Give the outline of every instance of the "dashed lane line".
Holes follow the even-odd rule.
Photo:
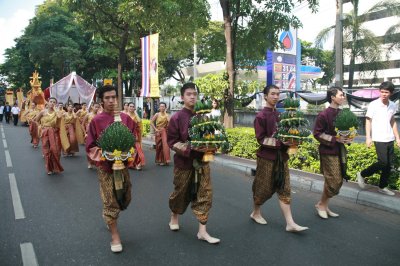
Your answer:
[[[5,150],[6,163],[7,167],[12,167],[12,163],[9,151],[7,150]]]
[[[14,173],[10,173],[9,175],[10,189],[11,189],[12,201],[14,209],[15,219],[23,219],[25,218],[24,209],[23,209],[17,184],[16,179]]]
[[[37,266],[40,264],[38,264],[34,249],[32,243],[28,242],[26,243],[21,243],[20,246],[22,258],[23,266]]]
[[[19,192],[16,180],[14,173],[9,173],[9,179],[11,192],[14,211],[15,219],[24,219],[25,217],[24,209],[23,209]],[[32,243],[28,242],[26,243],[21,243],[20,246],[23,266],[38,266],[36,255]],[[5,154],[7,167],[12,167],[12,163],[9,151],[5,150]],[[3,141],[3,145],[5,149],[9,148],[8,147],[4,132],[3,126],[1,124],[1,130]]]

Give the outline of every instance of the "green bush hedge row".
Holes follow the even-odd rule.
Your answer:
[[[235,156],[250,159],[256,159],[256,152],[259,146],[255,138],[255,132],[253,128],[243,127],[237,127],[239,128],[227,129],[228,138],[233,147],[232,151],[228,154]],[[297,154],[289,158],[289,167],[292,168],[314,173],[320,173],[320,161],[318,149],[319,143],[312,136],[312,141],[300,145]],[[348,146],[347,145],[348,155],[348,174],[351,178],[354,182],[356,178],[356,173],[376,162],[377,158],[374,148],[367,148],[364,143],[354,143]],[[400,190],[400,181],[397,169],[400,167],[400,152],[399,148],[395,147],[395,152],[394,167],[396,170],[392,174],[389,181],[389,186],[394,189]],[[376,174],[368,178],[368,183],[375,185],[378,185],[379,181],[379,175]]]
[[[150,120],[146,119],[142,119],[143,129],[142,135],[143,137],[147,136],[150,132]]]

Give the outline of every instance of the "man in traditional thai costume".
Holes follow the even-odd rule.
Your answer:
[[[111,85],[106,85],[98,89],[98,97],[102,102],[104,110],[102,113],[95,116],[90,123],[86,143],[86,151],[90,158],[96,162],[98,178],[100,183],[100,192],[103,204],[103,209],[102,213],[105,222],[110,231],[112,240],[110,244],[112,252],[122,252],[122,246],[120,236],[117,227],[117,220],[121,210],[126,209],[130,202],[131,198],[131,183],[129,174],[127,168],[123,169],[124,182],[123,185],[125,191],[124,196],[123,205],[118,201],[114,192],[114,187],[112,162],[105,160],[101,160],[101,155],[102,151],[97,142],[101,136],[103,131],[114,122],[114,115],[117,110],[117,89]],[[136,123],[127,115],[119,111],[119,113],[122,123],[128,127],[132,134],[137,134],[138,128]]]
[[[68,156],[72,156],[77,152],[79,152],[79,148],[76,133],[76,120],[77,118],[75,113],[74,112],[73,104],[69,103],[67,107],[67,112],[64,112],[63,117],[64,115],[64,122],[67,138],[68,136],[69,147],[68,149],[63,152]]]
[[[175,151],[174,160],[174,190],[169,199],[169,206],[172,212],[169,224],[170,230],[175,231],[179,230],[178,216],[183,214],[190,202],[193,213],[199,222],[199,230],[197,234],[198,239],[206,241],[212,244],[220,243],[220,239],[211,237],[206,230],[206,224],[208,220],[209,211],[212,205],[212,189],[209,163],[201,163],[205,151],[192,150],[189,144],[189,134],[188,132],[190,120],[194,114],[194,108],[198,94],[195,83],[186,83],[181,89],[181,97],[184,103],[184,107],[172,116],[168,125],[168,146]],[[195,193],[191,193],[195,187],[193,186],[194,182],[195,174],[201,172],[200,180]]]
[[[138,126],[138,131],[136,136],[135,137],[136,140],[135,145],[135,154],[133,160],[129,165],[129,168],[133,169],[140,170],[145,166],[146,161],[145,160],[145,156],[142,147],[142,138],[143,126],[142,121],[138,115],[137,116],[135,105],[133,102],[129,102],[131,103],[128,103],[128,114],[135,122]]]
[[[155,160],[156,164],[163,166],[164,165],[168,165],[170,162],[170,150],[167,141],[167,130],[169,121],[169,117],[166,111],[166,105],[163,101],[159,105],[159,112],[155,114],[151,120],[150,125],[154,129],[155,133],[156,153]]]
[[[261,145],[257,152],[257,163],[256,174],[252,185],[254,208],[250,216],[257,224],[268,224],[261,214],[261,206],[276,192],[278,196],[279,205],[286,221],[286,231],[291,232],[299,232],[309,229],[295,223],[292,216],[290,204],[291,202],[291,192],[288,162],[287,146],[278,139],[274,137],[277,129],[277,124],[279,121],[279,112],[275,109],[279,99],[280,91],[279,87],[273,85],[269,85],[264,88],[263,92],[266,103],[266,107],[256,115],[254,122],[255,131],[257,142]]]
[[[41,132],[42,150],[45,161],[45,165],[48,175],[55,173],[60,173],[64,170],[60,163],[61,151],[61,145],[59,129],[60,122],[62,117],[62,113],[55,110],[55,105],[57,104],[57,100],[50,96],[48,103],[48,108],[41,111],[36,117],[36,121],[41,123],[42,133]]]
[[[91,112],[85,117],[84,122],[87,126],[85,129],[85,139],[87,138],[87,134],[89,129],[89,126],[92,120],[99,112],[100,108],[100,104],[95,102],[93,104]],[[92,169],[95,165],[96,164],[93,160],[92,161],[88,155],[87,154],[88,168],[88,169]]]
[[[333,87],[328,89],[327,94],[327,98],[330,105],[328,108],[318,114],[315,124],[313,134],[316,139],[320,142],[319,148],[320,160],[320,169],[324,176],[324,187],[320,201],[315,206],[317,213],[321,218],[326,219],[329,217],[338,217],[339,215],[331,211],[328,206],[330,198],[338,194],[342,185],[344,176],[342,174],[340,154],[341,156],[340,145],[343,144],[350,143],[350,139],[347,137],[341,136],[337,138],[337,133],[335,130],[334,122],[337,116],[340,111],[339,107],[344,103],[345,97],[341,87]]]
[[[30,107],[25,114],[26,119],[29,126],[29,132],[31,136],[31,142],[33,147],[36,148],[38,147],[39,141],[40,140],[39,133],[39,129],[37,121],[35,119],[37,115],[38,115],[40,111],[36,108],[36,104],[33,102],[32,102]]]

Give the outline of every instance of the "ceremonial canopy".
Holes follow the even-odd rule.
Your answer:
[[[69,102],[76,103],[85,103],[89,106],[91,103],[95,94],[96,88],[74,72],[72,72],[67,76],[63,78],[54,84],[49,88],[50,96],[56,98],[58,102],[61,102],[65,104]]]

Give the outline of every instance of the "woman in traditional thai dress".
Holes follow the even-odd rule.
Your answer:
[[[81,127],[81,131],[84,132],[85,132],[86,126],[87,126],[84,122],[85,118],[87,115],[88,114],[87,105],[86,103],[82,103],[81,105],[81,109],[76,112],[76,115],[79,120]],[[83,144],[85,143],[84,140],[80,141],[78,139],[79,144]]]
[[[94,103],[92,107],[92,109],[90,113],[86,116],[83,123],[87,125],[85,129],[85,139],[86,139],[89,128],[89,126],[93,118],[98,114],[101,107],[99,103]],[[95,163],[93,160],[92,161],[88,155],[87,157],[88,165],[88,169],[92,169],[95,165]]]
[[[68,156],[72,156],[77,152],[79,152],[79,148],[76,133],[76,119],[77,119],[76,115],[73,111],[73,106],[72,104],[68,104],[67,108],[67,112],[64,112],[63,117],[64,117],[65,129],[69,144],[69,148],[66,150],[64,150],[64,154]]]
[[[36,116],[39,114],[39,110],[36,107],[36,105],[33,101],[31,104],[31,108],[26,111],[25,114],[26,120],[29,126],[29,132],[31,136],[31,142],[33,147],[36,148],[37,148],[40,140],[39,133],[39,129],[38,124],[35,120]]]
[[[127,166],[132,169],[141,170],[142,168],[145,164],[145,157],[144,153],[142,149],[142,140],[143,126],[142,121],[136,112],[135,104],[132,102],[128,104],[128,114],[136,124],[138,124],[139,129],[135,137],[136,140],[135,145],[135,154],[133,159],[135,159]]]
[[[166,111],[166,103],[162,102],[159,105],[159,112],[155,114],[151,120],[150,126],[151,125],[155,131],[156,152],[155,163],[162,166],[167,165],[170,163],[170,150],[167,141],[167,130],[169,121],[169,117]]]
[[[55,173],[60,173],[64,170],[60,163],[61,149],[61,144],[59,130],[60,122],[62,117],[62,113],[55,110],[55,106],[57,102],[56,98],[50,97],[48,103],[48,109],[45,109],[38,114],[36,118],[36,121],[41,123],[42,131],[41,135],[42,145],[42,150],[44,157],[45,161],[45,165],[48,175]]]
[[[129,112],[129,103],[127,102],[125,102],[123,106],[123,108],[122,112],[126,114],[130,113]]]

